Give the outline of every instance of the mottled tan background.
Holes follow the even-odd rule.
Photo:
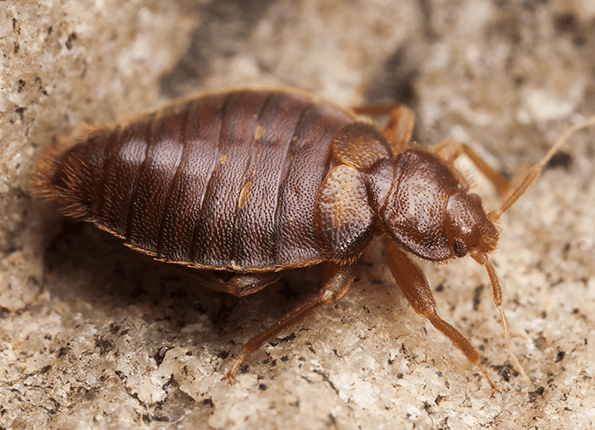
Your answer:
[[[454,324],[482,351],[485,365],[502,392],[491,398],[488,384],[451,344],[411,310],[384,266],[380,242],[367,254],[360,279],[340,302],[320,312],[255,353],[232,387],[219,380],[243,342],[318,288],[316,271],[301,271],[251,297],[241,299],[196,287],[120,245],[119,241],[91,227],[58,217],[53,206],[34,201],[26,185],[39,151],[54,135],[76,133],[85,122],[119,121],[132,114],[157,107],[173,97],[212,88],[278,84],[299,87],[345,105],[387,101],[405,102],[417,113],[416,139],[433,145],[448,137],[468,142],[497,169],[509,175],[540,158],[565,127],[595,112],[595,3],[589,0],[371,0],[278,0],[174,1],[9,0],[0,4],[0,428],[23,429],[129,428],[298,429],[455,429],[478,428],[575,429],[592,427],[595,414],[595,129],[576,134],[539,181],[502,220],[501,248],[492,257],[505,287],[505,306],[512,331],[512,345],[532,381],[528,386],[515,371],[503,346],[500,324],[483,269],[467,258],[447,266],[424,265],[443,316]],[[487,208],[495,208],[499,201],[486,181],[475,175]]]

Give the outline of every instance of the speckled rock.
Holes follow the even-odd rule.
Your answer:
[[[459,328],[482,353],[485,365],[501,392],[492,397],[486,381],[444,337],[410,309],[383,262],[383,243],[375,243],[364,259],[361,275],[344,298],[288,331],[251,356],[232,386],[220,380],[243,343],[318,288],[317,269],[300,270],[255,295],[240,299],[197,287],[91,226],[60,218],[52,205],[36,201],[27,189],[28,175],[41,147],[58,133],[76,133],[84,122],[118,121],[179,96],[207,89],[249,85],[283,85],[299,87],[345,105],[375,102],[405,102],[417,113],[416,140],[433,145],[447,138],[466,141],[494,167],[509,176],[540,159],[567,126],[595,112],[595,9],[590,1],[513,2],[478,0],[381,1],[298,0],[169,2],[5,1],[0,9],[0,245],[0,428],[82,428],[343,429],[592,428],[595,414],[595,321],[595,128],[575,134],[526,195],[501,220],[500,248],[491,256],[504,286],[512,345],[531,381],[527,384],[517,373],[505,351],[499,319],[484,270],[470,258],[439,266],[422,263],[444,318]],[[489,184],[463,159],[459,167],[471,176],[488,209],[501,203]]]

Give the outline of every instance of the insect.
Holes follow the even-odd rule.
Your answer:
[[[496,247],[499,235],[496,223],[533,182],[570,133],[595,123],[595,117],[569,129],[534,168],[514,188],[465,144],[446,140],[430,151],[410,143],[414,120],[412,112],[403,106],[383,106],[348,110],[291,89],[243,89],[203,94],[195,98],[177,101],[154,113],[139,116],[119,125],[89,127],[83,135],[73,140],[63,137],[43,155],[34,172],[32,187],[39,196],[57,202],[63,214],[88,221],[123,239],[128,247],[197,274],[208,287],[239,296],[251,294],[278,280],[288,269],[323,264],[320,291],[246,343],[226,375],[229,380],[246,357],[282,331],[298,323],[319,308],[342,298],[354,280],[358,263],[376,234],[386,235],[387,263],[396,281],[415,311],[428,319],[483,373],[493,391],[497,389],[471,343],[454,327],[440,317],[426,277],[410,255],[439,263],[469,255],[487,270],[509,353],[509,335],[502,304],[502,288],[488,256]],[[468,156],[506,198],[500,209],[485,213],[480,197],[470,192],[468,183],[452,164],[462,154]],[[380,130],[357,114],[389,114],[389,123]],[[233,277],[225,282],[216,271],[232,272]]]

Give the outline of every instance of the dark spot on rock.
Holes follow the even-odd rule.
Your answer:
[[[289,342],[293,341],[296,337],[296,333],[291,333],[291,334],[285,337],[278,337],[270,341],[269,344],[274,347],[275,347],[281,343]]]
[[[177,388],[178,386],[173,374],[171,374],[169,379],[168,380],[162,387],[163,390],[167,390],[171,387],[175,387]]]
[[[508,363],[504,365],[498,365],[490,366],[500,375],[504,381],[509,382],[510,382],[511,378],[512,377],[516,377],[520,374],[519,373],[511,364]]]
[[[28,109],[25,107],[19,107],[15,109],[15,111],[20,117],[21,121],[24,121],[24,112]]]
[[[519,87],[523,86],[526,80],[525,77],[521,76],[517,76],[514,78],[514,82],[515,86]]]
[[[77,36],[75,32],[72,32],[68,37],[65,43],[66,48],[69,50],[71,50],[73,46],[73,42],[77,39]]]
[[[54,407],[50,409],[48,408],[43,408],[47,410],[50,415],[56,415],[58,412],[61,406],[59,402],[53,398],[49,398],[49,400],[53,403]]]
[[[157,350],[153,356],[154,359],[158,367],[162,364],[166,355],[167,351],[168,351],[174,348],[171,346],[163,346]]]
[[[80,387],[78,390],[78,394],[81,394],[83,399],[87,401],[91,401],[95,399],[98,393],[99,389],[99,387],[89,388],[84,387]]]
[[[576,20],[574,15],[569,13],[565,13],[557,16],[554,19],[554,25],[556,30],[561,33],[568,32],[574,27]]]
[[[476,311],[478,310],[480,302],[481,302],[481,294],[484,288],[484,285],[479,285],[474,289],[473,298],[473,310]]]
[[[331,388],[337,393],[338,393],[338,391],[334,384],[330,379],[327,373],[321,370],[315,369],[314,368],[313,372],[321,376],[324,381],[328,383]]]
[[[112,334],[117,334],[119,332],[120,328],[120,326],[118,324],[114,323],[110,323],[109,330]]]
[[[6,318],[10,312],[9,310],[0,306],[0,319]]]
[[[548,162],[545,166],[544,170],[557,168],[561,167],[568,171],[570,166],[572,165],[573,159],[571,155],[567,152],[563,151],[558,151]]]
[[[113,343],[109,340],[104,338],[105,337],[99,336],[95,341],[95,347],[96,347],[100,349],[100,355],[103,355],[110,351],[114,347]]]
[[[542,386],[531,392],[529,392],[529,400],[530,402],[534,402],[536,401],[538,397],[543,397],[544,391],[545,393],[545,388]]]

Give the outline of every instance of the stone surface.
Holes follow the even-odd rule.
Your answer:
[[[468,257],[448,265],[422,264],[437,298],[440,315],[458,327],[482,353],[485,365],[501,392],[492,397],[486,381],[447,340],[411,310],[384,265],[381,241],[367,253],[359,279],[339,303],[324,309],[253,354],[231,386],[220,379],[245,341],[317,289],[317,270],[301,270],[257,294],[240,299],[195,286],[91,226],[61,219],[51,205],[34,200],[27,188],[29,172],[40,148],[58,133],[73,134],[86,122],[118,121],[180,95],[206,89],[245,85],[291,85],[310,91],[347,106],[369,102],[406,102],[417,114],[416,140],[433,145],[447,138],[465,140],[496,168],[508,175],[538,161],[567,126],[595,112],[595,34],[595,9],[589,1],[510,2],[481,0],[375,1],[301,0],[166,2],[136,0],[124,3],[103,1],[5,1],[0,8],[0,232],[0,428],[198,428],[231,429],[317,428],[438,429],[493,428],[592,428],[595,414],[594,378],[595,250],[595,129],[577,133],[527,194],[501,220],[500,247],[491,257],[505,288],[505,307],[512,334],[512,345],[531,381],[527,384],[514,369],[503,345],[500,323],[484,270]],[[463,159],[460,168],[472,175],[488,209],[501,203],[486,181]]]

